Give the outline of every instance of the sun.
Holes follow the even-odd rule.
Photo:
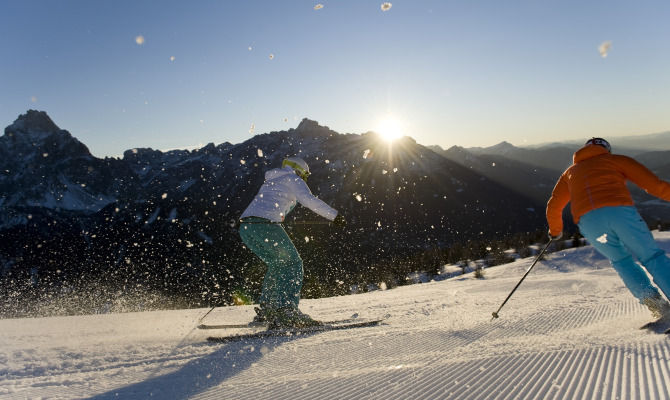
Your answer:
[[[377,123],[376,132],[380,134],[387,141],[391,142],[403,136],[403,132],[402,123],[397,119],[391,116],[386,116]]]

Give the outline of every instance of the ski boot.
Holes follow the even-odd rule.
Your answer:
[[[268,324],[267,314],[270,311],[261,304],[257,307],[253,307],[256,314],[253,319],[249,324],[250,327],[262,327]]]
[[[670,327],[670,303],[659,295],[648,297],[643,300],[643,304],[648,308],[656,320],[652,322],[645,324],[642,328],[658,333],[666,332]]]
[[[266,315],[268,322],[268,329],[271,330],[314,327],[323,325],[323,322],[315,320],[308,315],[301,312],[298,308],[288,307],[283,307],[277,309]]]

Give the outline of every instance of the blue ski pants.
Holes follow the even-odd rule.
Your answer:
[[[578,224],[581,233],[598,251],[609,259],[626,286],[634,296],[642,302],[645,298],[658,296],[659,292],[651,283],[645,270],[652,276],[654,283],[670,299],[670,260],[663,250],[659,248],[647,226],[635,208],[631,206],[615,206],[595,209],[582,216]],[[635,262],[634,258],[638,260],[639,264]]]
[[[251,250],[267,265],[267,271],[264,278],[261,296],[259,302],[263,307],[270,308],[289,307],[298,308],[303,278],[303,263],[294,245],[281,225],[262,218],[250,217],[244,219],[240,225],[239,232],[244,243]]]

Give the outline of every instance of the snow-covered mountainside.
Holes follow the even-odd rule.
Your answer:
[[[501,311],[499,319],[491,321],[491,311],[495,311],[532,262],[531,258],[485,270],[485,280],[466,275],[446,280],[362,294],[301,301],[302,310],[323,319],[388,316],[383,326],[312,334],[299,337],[277,338],[222,344],[206,343],[206,336],[225,332],[195,330],[195,326],[208,309],[27,319],[0,320],[0,397],[11,399],[38,398],[145,399],[437,399],[670,399],[670,340],[665,336],[638,329],[651,318],[649,312],[633,299],[607,261],[588,246],[553,253],[539,263]],[[219,307],[206,317],[206,323],[243,322],[252,319],[252,306]],[[670,250],[670,233],[654,233],[664,249]]]
[[[12,207],[42,207],[50,209],[78,210],[94,212],[117,200],[118,185],[111,178],[111,165],[92,156],[87,148],[67,131],[59,128],[45,112],[30,110],[22,115],[12,124],[5,128],[5,132],[0,140],[0,208],[6,209]],[[27,222],[26,218],[19,218],[16,222]],[[5,225],[11,225],[12,221],[2,220]]]

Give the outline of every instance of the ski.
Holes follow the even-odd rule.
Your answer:
[[[384,319],[377,319],[373,320],[367,320],[356,322],[340,323],[326,324],[312,327],[271,330],[264,330],[256,332],[244,334],[238,334],[223,336],[211,336],[206,339],[211,342],[223,343],[236,342],[242,340],[275,337],[285,337],[305,335],[313,333],[357,328],[375,326],[381,323]]]
[[[257,323],[249,322],[251,323],[233,324],[201,324],[196,327],[199,329],[252,329],[267,328],[267,323]],[[329,321],[324,321],[323,324],[328,325],[346,324],[347,323],[361,321],[368,321],[355,318],[350,318],[348,319],[337,320]]]

